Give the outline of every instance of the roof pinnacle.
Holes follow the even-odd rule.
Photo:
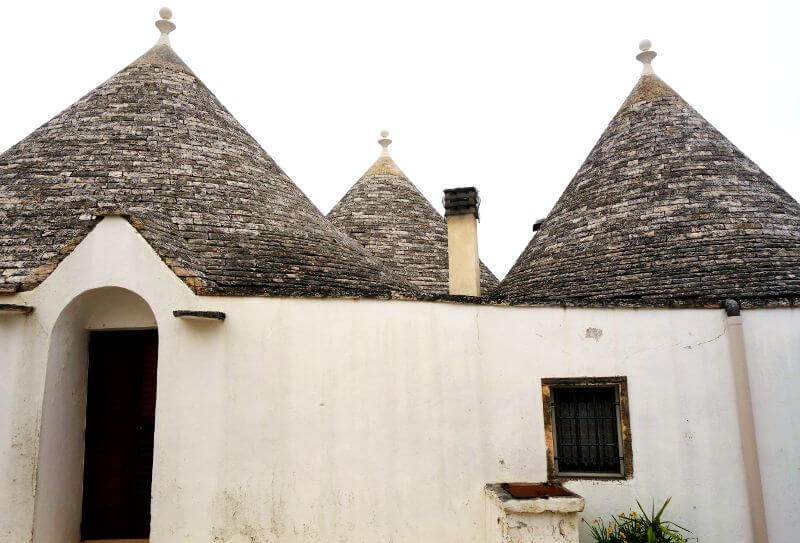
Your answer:
[[[642,75],[655,75],[651,65],[652,60],[656,57],[657,53],[655,51],[651,51],[652,44],[650,40],[644,39],[639,44],[640,53],[636,57],[643,65]]]
[[[392,140],[388,138],[389,134],[388,130],[383,129],[380,133],[381,138],[377,141],[382,147],[381,156],[389,156],[388,146],[392,143]]]
[[[157,45],[165,45],[170,46],[170,41],[168,35],[171,32],[176,29],[176,25],[169,20],[172,18],[172,12],[170,8],[166,7],[162,7],[159,12],[161,19],[155,22],[155,25],[161,33]]]

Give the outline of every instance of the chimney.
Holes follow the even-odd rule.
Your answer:
[[[449,290],[450,295],[480,296],[480,273],[477,234],[478,209],[480,201],[475,186],[465,188],[445,189],[443,200],[448,229]]]

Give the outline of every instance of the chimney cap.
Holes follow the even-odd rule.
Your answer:
[[[443,203],[445,210],[445,216],[462,215],[473,214],[478,220],[479,212],[480,198],[478,194],[478,190],[474,187],[462,187],[460,188],[444,189]]]

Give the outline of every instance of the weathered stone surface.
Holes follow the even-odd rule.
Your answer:
[[[40,284],[104,215],[125,215],[172,270],[200,294],[331,296],[394,296],[416,291],[407,281],[395,275],[357,243],[335,229],[168,46],[161,45],[153,49],[0,156],[0,293],[31,289]]]
[[[495,483],[486,485],[484,489],[485,495],[502,510],[511,513],[527,513],[536,514],[545,512],[564,513],[574,513],[584,511],[585,501],[581,496],[570,492],[567,496],[553,496],[530,499],[516,499],[502,488],[502,484]]]
[[[800,293],[800,205],[656,76],[643,76],[601,137],[541,227],[493,295],[496,301],[531,304],[658,306],[662,305],[719,307],[724,298],[738,299],[746,307],[793,304]]]
[[[448,249],[447,226],[445,220],[399,168],[390,157],[381,156],[333,208],[328,215],[332,223],[363,245],[368,251],[381,259],[397,274],[407,279],[425,295],[445,295],[449,293],[448,282]],[[485,296],[498,284],[497,279],[485,265],[481,262],[481,293]]]
[[[515,499],[503,489],[500,484],[490,484],[485,486],[485,542],[490,543],[578,543],[579,537],[578,526],[579,522],[578,513],[584,510],[584,499],[575,494],[569,496],[526,499]]]

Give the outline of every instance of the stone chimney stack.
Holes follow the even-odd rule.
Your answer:
[[[480,272],[477,233],[478,210],[480,201],[476,187],[445,189],[443,200],[448,229],[449,290],[451,295],[480,296]]]

